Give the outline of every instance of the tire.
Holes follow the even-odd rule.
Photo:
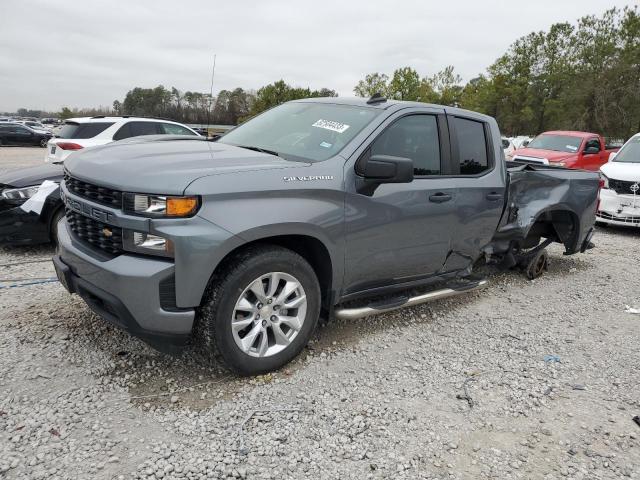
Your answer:
[[[545,249],[540,251],[530,259],[526,266],[525,273],[526,277],[531,280],[538,278],[544,274],[544,272],[548,270],[548,255]]]
[[[39,143],[40,147],[45,148],[46,148],[49,140],[48,138],[42,138]]]
[[[56,247],[58,246],[57,227],[60,220],[65,217],[65,213],[64,208],[60,208],[55,211],[52,217],[50,225],[50,239],[52,244]]]
[[[319,283],[314,271],[307,261],[295,252],[276,246],[258,246],[249,248],[234,257],[212,278],[206,291],[203,305],[197,310],[196,329],[196,340],[203,345],[210,354],[219,354],[230,369],[241,375],[257,375],[278,369],[296,357],[308,342],[316,327],[320,312],[321,296]],[[264,294],[261,301],[254,291],[260,291]],[[288,309],[280,308],[287,305],[297,305]]]

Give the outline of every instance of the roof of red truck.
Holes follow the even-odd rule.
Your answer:
[[[583,138],[595,136],[599,136],[598,134],[594,133],[585,132],[577,131],[547,131],[542,134],[563,135],[578,137]]]

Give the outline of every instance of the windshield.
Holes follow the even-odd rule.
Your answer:
[[[226,134],[217,141],[222,143],[274,152],[286,159],[308,161],[323,161],[335,155],[379,114],[380,110],[374,108],[309,102],[297,102],[282,105],[267,111]]]
[[[527,148],[573,153],[577,152],[582,142],[583,138],[563,135],[541,134],[534,139],[527,145]]]
[[[616,162],[635,163],[640,163],[640,136],[634,136],[617,154],[612,161]]]

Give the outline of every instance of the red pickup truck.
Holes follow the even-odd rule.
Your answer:
[[[608,162],[610,154],[619,150],[619,148],[608,148],[603,137],[598,134],[574,131],[549,131],[536,136],[525,148],[520,148],[513,153],[513,161],[517,162],[541,164],[594,171],[598,171],[601,166]]]

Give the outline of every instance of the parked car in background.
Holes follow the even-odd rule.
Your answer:
[[[14,145],[15,146],[38,146],[45,147],[54,134],[44,131],[35,130],[25,125],[14,123],[0,123],[0,146]]]
[[[594,171],[598,171],[603,164],[607,163],[610,154],[619,150],[619,148],[608,148],[603,137],[594,133],[571,131],[551,131],[540,134],[536,137],[524,148],[517,149],[513,156],[513,161],[524,163],[530,163],[541,164]]]
[[[640,227],[640,133],[632,137],[621,149],[618,153],[611,154],[609,162],[600,168],[602,183],[599,208],[596,214],[597,223],[617,225]]]
[[[47,127],[40,122],[36,121],[25,120],[22,120],[14,122],[20,124],[27,126],[36,131],[38,131],[50,133],[51,129]]]
[[[60,197],[59,185],[63,175],[63,167],[59,162],[40,166],[15,170],[0,176],[0,245],[29,245],[47,243],[57,243],[55,224],[64,216],[64,206]],[[125,144],[134,140],[138,142],[185,139],[198,141],[203,139],[192,135],[152,135],[154,136],[135,137],[120,141],[119,144]]]
[[[516,149],[522,148],[526,147],[533,138],[534,137],[526,136],[515,136],[517,137],[512,137],[511,140],[513,143]]]
[[[0,175],[0,244],[7,245],[18,245],[46,243],[51,241],[56,242],[56,231],[54,227],[64,214],[64,209],[59,194],[59,184],[63,175],[63,167],[59,165],[41,165],[41,166],[22,169]],[[42,204],[34,204],[32,210],[26,203],[39,192],[43,199]],[[45,195],[40,191],[45,181],[51,182],[44,185],[48,190]]]
[[[185,125],[168,120],[125,116],[117,117],[93,116],[66,120],[63,126],[49,142],[45,162],[62,162],[73,152],[84,148],[107,144],[111,142],[144,135],[187,135],[200,136],[197,132]]]
[[[511,139],[506,137],[502,137],[501,139],[502,143],[502,147],[505,155],[506,160],[511,160],[513,155],[513,153],[516,149],[515,145]]]

